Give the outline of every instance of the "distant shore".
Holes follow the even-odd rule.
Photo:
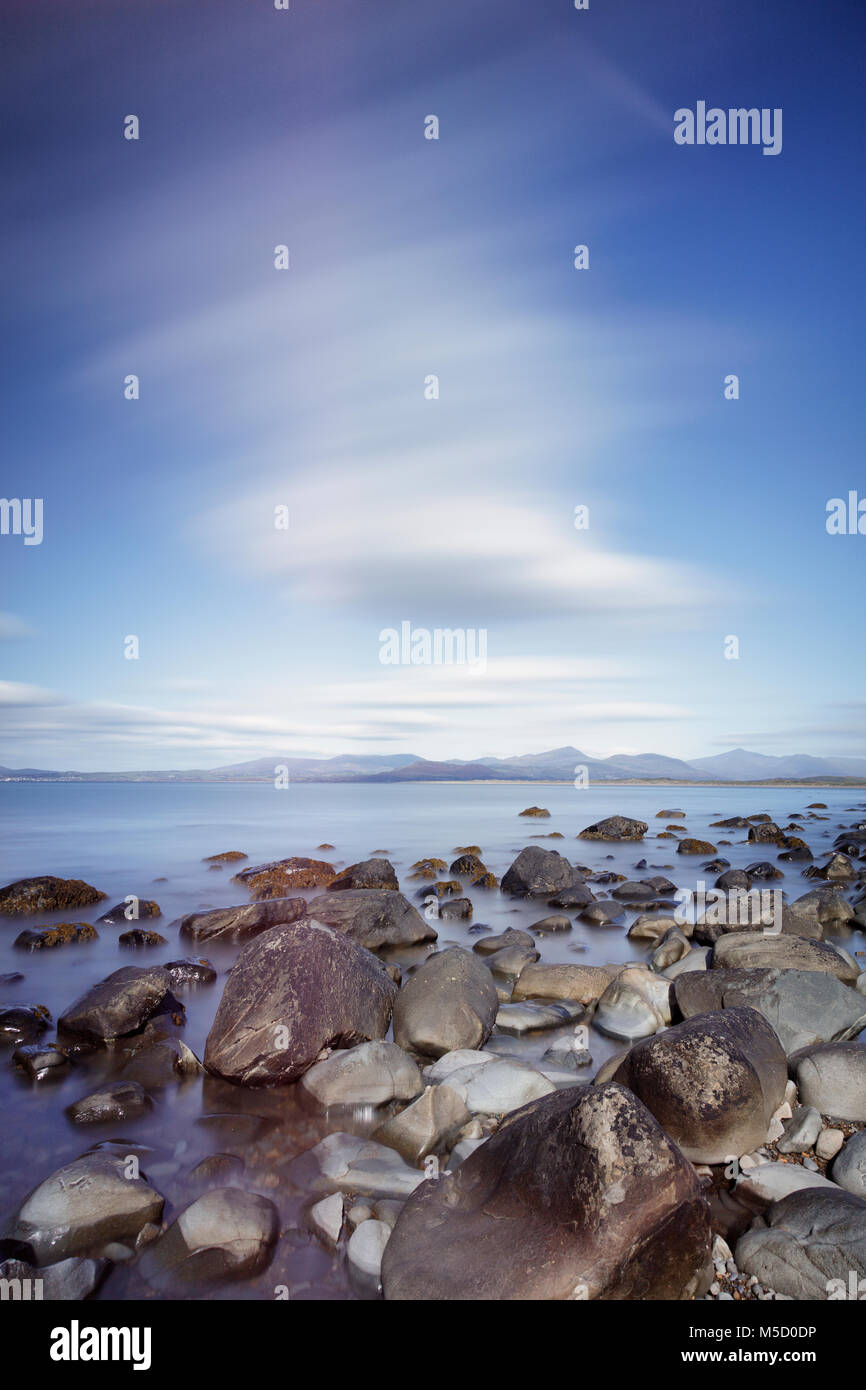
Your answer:
[[[595,787],[647,786],[652,787],[742,787],[746,788],[783,787],[812,789],[849,787],[853,789],[866,787],[866,778],[822,778],[766,779],[758,781],[713,779],[704,781],[680,779],[657,779],[647,778],[596,780],[586,784]],[[54,777],[0,777],[0,783],[100,785],[231,785],[270,784],[274,780],[270,777],[228,778],[119,776],[113,777],[62,776]],[[326,779],[297,776],[289,780],[295,784],[331,786],[344,785],[490,785],[535,787],[572,785],[572,779],[547,780],[492,778],[388,778],[380,775],[374,778],[364,776]]]

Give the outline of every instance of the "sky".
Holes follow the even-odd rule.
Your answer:
[[[767,753],[866,755],[866,657],[860,635],[866,535],[828,535],[827,502],[866,489],[863,458],[864,11],[859,1],[591,0],[587,11],[559,0],[294,0],[286,12],[266,0],[6,1],[0,27],[8,75],[1,95],[3,188],[5,499],[42,499],[42,543],[0,534],[0,765],[92,770],[212,767],[272,753],[415,753],[429,758],[503,756],[571,744],[594,756],[655,751],[689,759],[742,745]],[[760,145],[677,145],[674,113],[698,105],[783,110],[782,152],[766,157]],[[486,634],[484,665],[383,665],[383,633],[402,624]],[[139,117],[139,140],[123,138],[127,115]],[[139,400],[124,398],[127,375],[139,376]],[[589,268],[574,269],[575,246],[589,247]],[[274,267],[279,245],[289,247],[289,269]],[[739,377],[739,399],[724,396],[729,375]]]

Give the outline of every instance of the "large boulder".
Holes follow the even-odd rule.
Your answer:
[[[801,1103],[814,1106],[822,1114],[837,1119],[858,1122],[866,1122],[866,1044],[854,1041],[840,1041],[813,1046],[795,1054],[790,1060],[791,1072],[797,1084]]]
[[[709,1212],[693,1170],[642,1104],[622,1086],[557,1091],[508,1116],[497,1132],[447,1175],[418,1187],[399,1216],[384,1255],[382,1276],[385,1298],[393,1300],[472,1300],[689,1299],[707,1289],[711,1277]]]
[[[286,859],[248,867],[240,871],[232,880],[248,887],[254,901],[291,896],[296,891],[318,887],[327,887],[336,877],[336,869],[329,863],[302,857],[290,857]]]
[[[279,1213],[273,1203],[263,1196],[233,1187],[210,1190],[186,1207],[158,1240],[146,1249],[142,1262],[142,1271],[148,1282],[161,1289],[220,1282],[253,1276],[268,1264],[280,1230]]]
[[[787,1080],[787,1058],[776,1034],[763,1017],[752,1009],[744,1008],[700,1015],[632,1046],[612,1077],[642,1099],[686,1157],[697,1163],[718,1163],[744,1154],[765,1142],[771,1117],[784,1099]]]
[[[835,886],[828,884],[816,888],[797,899],[787,907],[787,912],[792,917],[810,925],[813,929],[818,927],[832,929],[854,918],[854,909]],[[817,930],[814,934],[821,935]]]
[[[735,932],[717,939],[713,950],[712,967],[726,969],[769,968],[827,972],[846,983],[853,983],[859,975],[858,967],[827,943],[784,934],[777,935],[751,932]]]
[[[13,916],[48,912],[88,906],[104,899],[107,895],[81,880],[60,878],[53,876],[39,876],[15,881],[0,889],[0,916]]]
[[[58,1036],[69,1041],[98,1046],[137,1031],[157,1012],[170,1007],[182,1012],[182,1007],[171,996],[171,979],[164,967],[127,967],[118,970],[80,995],[58,1019]]]
[[[742,1272],[756,1277],[760,1283],[791,1299],[802,1300],[828,1300],[862,1298],[860,1281],[866,1280],[866,1201],[846,1191],[823,1187],[801,1189],[774,1203],[737,1242],[735,1253],[736,1264]]]
[[[757,968],[684,973],[677,977],[673,985],[674,1004],[684,1018],[722,1009],[744,1007],[756,1009],[771,1025],[788,1053],[819,1042],[830,1041],[847,1031],[862,1018],[866,1028],[866,999],[827,972]]]
[[[228,980],[207,1040],[204,1061],[206,1068],[227,1080],[247,1085],[283,1084],[296,1080],[314,1064],[323,1048],[345,1047],[385,1037],[397,988],[382,962],[351,938],[322,923],[303,920],[298,923],[274,927],[243,948]]]
[[[306,902],[303,898],[277,898],[241,905],[188,914],[181,919],[180,936],[202,943],[221,939],[229,941],[245,941],[272,927],[296,921],[306,912]]]
[[[384,858],[371,858],[351,865],[339,873],[328,886],[328,892],[348,890],[399,890],[399,884],[395,870],[390,861]]]
[[[479,1049],[488,1038],[494,1025],[499,1005],[498,993],[490,971],[478,957],[460,947],[453,947],[432,956],[411,976],[398,995],[394,1007],[394,1038],[398,1046],[435,1057],[456,1049]]]
[[[647,823],[626,817],[615,815],[588,826],[580,832],[579,838],[590,840],[617,841],[637,841],[643,839],[648,829]]]
[[[437,931],[396,889],[384,890],[366,889],[344,890],[338,893],[321,895],[308,902],[305,919],[325,923],[372,951],[390,947],[411,945],[437,939]]]
[[[543,849],[537,845],[523,849],[503,876],[501,882],[501,891],[516,896],[548,896],[564,890],[583,887],[582,877],[563,856],[556,851]],[[586,889],[588,902],[593,895]]]
[[[300,1085],[323,1106],[362,1104],[383,1105],[393,1100],[410,1101],[424,1089],[421,1074],[414,1060],[395,1044],[383,1041],[373,1041],[333,1053],[327,1058],[315,1063],[303,1076]]]
[[[9,1234],[28,1248],[35,1265],[49,1265],[73,1256],[99,1256],[107,1244],[118,1243],[133,1247],[144,1225],[160,1221],[164,1199],[140,1176],[131,1175],[126,1159],[106,1152],[92,1152],[59,1169],[35,1188],[20,1207]]]

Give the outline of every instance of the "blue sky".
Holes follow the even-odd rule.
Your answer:
[[[270,752],[413,751],[428,757],[502,755],[572,743],[594,755],[651,750],[696,757],[741,744],[771,753],[865,754],[862,644],[857,639],[866,536],[828,536],[826,501],[866,487],[862,447],[863,7],[856,3],[591,2],[583,13],[564,0],[297,0],[283,13],[266,0],[225,0],[216,8],[170,0],[81,0],[69,7],[9,4],[1,24],[14,69],[3,94],[7,370],[4,496],[44,498],[43,544],[0,535],[0,763],[89,769],[210,766]],[[783,108],[783,149],[675,146],[674,111],[697,104]],[[401,624],[487,630],[487,669],[382,666],[379,633]],[[140,375],[141,399],[123,400],[123,377]],[[590,246],[590,270],[572,268],[574,244]],[[122,139],[127,113],[141,118],[140,141]],[[291,270],[274,270],[273,248],[289,245]],[[726,374],[740,375],[740,400],[723,399]],[[590,506],[589,530],[574,530],[576,505]],[[426,115],[439,116],[440,140],[424,140]],[[274,506],[289,507],[289,530],[274,530]],[[439,375],[440,399],[424,400],[427,374]],[[139,660],[123,658],[128,634],[140,638]],[[739,660],[724,659],[726,636],[739,637]]]

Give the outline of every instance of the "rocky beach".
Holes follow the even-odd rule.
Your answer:
[[[0,887],[4,1136],[0,1145],[3,1280],[37,1281],[44,1299],[838,1300],[866,1294],[866,806],[849,790],[678,789],[675,807],[662,787],[608,792],[594,819],[573,789],[535,787],[536,806],[513,787],[376,789],[344,835],[331,797],[333,837],[242,827],[181,871],[185,849],[173,844],[171,872],[99,868],[97,845],[76,874],[30,873]],[[472,801],[489,793],[495,817]]]

